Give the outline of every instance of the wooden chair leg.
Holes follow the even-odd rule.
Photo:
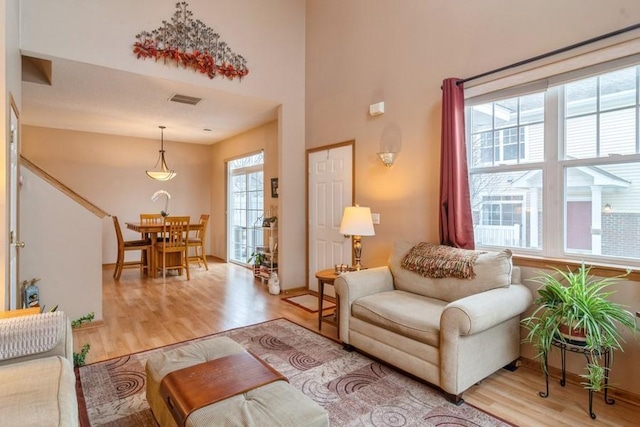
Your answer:
[[[204,246],[202,246],[200,247],[201,251],[201,254],[203,262],[204,265],[206,270],[208,270],[208,264],[207,262],[205,253]],[[197,252],[197,247],[196,250]]]
[[[162,266],[163,282],[165,281],[166,277],[166,251],[163,251],[163,261]]]
[[[189,262],[188,259],[188,248],[186,247],[184,251],[184,263],[183,263],[186,270],[187,280],[190,280]]]
[[[117,275],[118,269],[119,262],[118,264],[118,262],[119,256],[118,254],[117,259],[114,267],[113,278],[115,279]]]
[[[195,253],[195,257],[198,264],[199,269],[201,266],[200,258],[198,252],[198,246],[194,247]]]
[[[120,278],[121,274],[124,267],[124,251],[119,251],[117,257],[116,268],[114,272],[114,277],[117,282]]]
[[[144,260],[141,264],[141,274],[142,272],[143,274],[146,269],[147,275],[149,275],[150,268],[149,270],[150,262],[150,247],[144,248],[141,252],[143,255]]]

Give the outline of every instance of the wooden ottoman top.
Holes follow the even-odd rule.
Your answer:
[[[211,360],[168,373],[160,382],[160,395],[172,414],[178,426],[184,426],[187,418],[193,411],[278,380],[287,381],[286,377],[257,357],[247,351],[243,351],[238,353]]]

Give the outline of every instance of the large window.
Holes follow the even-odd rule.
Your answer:
[[[638,87],[640,79],[640,65],[594,73],[584,69],[581,77],[574,74],[563,82],[561,76],[554,80],[555,84],[533,91],[509,89],[508,95],[490,94],[478,99],[467,100],[466,111],[467,143],[475,237],[477,246],[498,246],[553,257],[560,256],[623,263],[640,262],[640,173],[640,97]]]
[[[228,184],[228,203],[229,207],[228,242],[229,261],[246,264],[249,257],[256,247],[263,245],[263,233],[257,220],[262,217],[264,204],[263,152],[228,162],[229,177]]]

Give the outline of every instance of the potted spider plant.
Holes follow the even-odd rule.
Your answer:
[[[598,391],[602,390],[604,377],[608,375],[602,363],[602,354],[607,349],[612,355],[614,350],[623,351],[624,340],[618,327],[626,328],[634,332],[638,330],[635,316],[622,305],[611,302],[609,298],[614,292],[608,289],[630,273],[607,278],[597,278],[589,274],[592,267],[586,267],[584,261],[576,271],[565,271],[555,268],[554,274],[544,273],[530,280],[542,285],[538,290],[539,296],[533,303],[539,305],[530,316],[522,320],[522,324],[529,332],[523,342],[531,343],[538,352],[535,358],[540,358],[543,371],[548,375],[547,356],[554,342],[583,346],[585,351],[591,356],[585,374],[579,375],[586,381],[582,384],[588,389]]]
[[[263,252],[256,250],[255,251],[251,253],[250,257],[247,259],[247,263],[252,263],[253,265],[253,270],[254,274],[258,274],[260,267],[266,259],[266,254]]]

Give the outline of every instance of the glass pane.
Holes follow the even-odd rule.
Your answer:
[[[517,128],[512,128],[510,129],[505,129],[502,133],[503,151],[503,155],[502,160],[509,161],[518,160],[519,156],[519,132]]]
[[[631,108],[623,110],[618,110],[601,114],[600,133],[600,157],[604,157],[615,154],[636,154],[636,108]]]
[[[493,107],[491,103],[486,104],[478,105],[471,107],[471,122],[469,130],[473,134],[492,129],[493,121]]]
[[[636,67],[620,70],[600,76],[600,111],[631,106],[635,105],[636,101]]]
[[[545,98],[544,93],[537,93],[520,97],[520,124],[527,124],[537,122],[542,122],[544,119],[544,102]]]
[[[232,191],[236,192],[240,191],[244,191],[246,187],[246,177],[243,175],[233,175],[231,179]]]
[[[571,117],[579,115],[587,114],[596,112],[597,108],[597,87],[598,81],[597,77],[593,77],[586,79],[570,83],[565,86],[565,105],[566,117]]]
[[[494,141],[492,132],[486,132],[479,135],[480,139],[481,151],[481,162],[484,164],[493,164],[494,160]]]
[[[263,175],[262,171],[255,173],[251,173],[247,175],[248,184],[247,189],[250,191],[259,189],[263,189]]]
[[[470,149],[469,155],[471,167],[487,167],[502,164],[516,164],[530,162],[541,162],[544,157],[544,113],[545,93],[542,92],[470,107],[467,111],[471,118],[471,125],[468,129],[468,142]]]
[[[566,168],[565,177],[565,190],[566,194],[565,249],[570,253],[598,255],[640,260],[640,197],[640,163],[625,163],[585,168],[581,167]],[[599,205],[593,206],[594,201]]]
[[[518,98],[509,99],[495,102],[494,105],[494,112],[495,128],[511,127],[518,124]]]
[[[542,170],[536,169],[527,171],[477,174],[470,174],[470,185],[474,223],[474,233],[476,245],[522,248],[541,249],[542,245]]]
[[[264,162],[264,154],[261,150],[261,152],[253,155],[229,161],[228,165],[230,172],[238,169],[245,168],[253,166],[262,165]]]
[[[520,163],[531,162],[539,162],[544,160],[544,123],[537,123],[539,124],[528,125],[520,128]]]
[[[565,159],[576,158],[588,158],[597,156],[597,131],[596,114],[591,116],[581,117],[571,119],[567,119],[566,124],[565,149]]]
[[[467,142],[470,146],[469,160],[473,168],[474,167],[488,166],[493,165],[494,152],[493,147],[493,132],[485,132],[471,135],[471,140]]]

